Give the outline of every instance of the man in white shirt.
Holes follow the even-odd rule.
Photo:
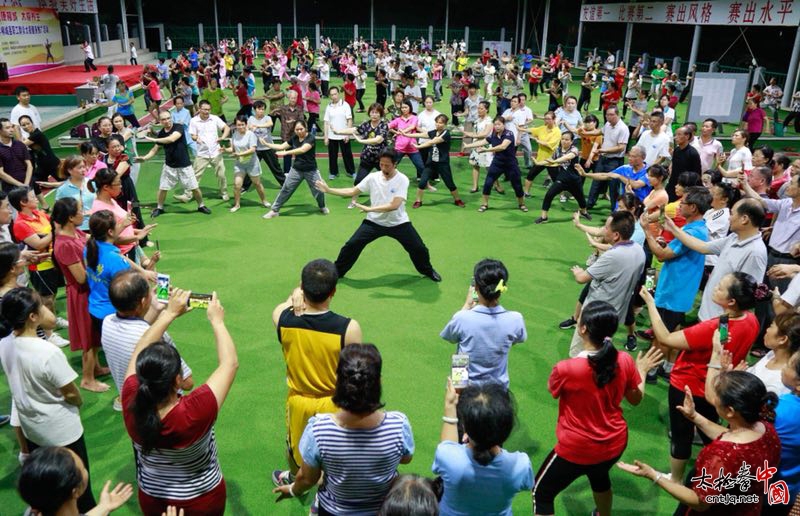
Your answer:
[[[354,264],[365,247],[371,242],[383,236],[388,236],[398,241],[408,253],[417,271],[436,282],[441,281],[441,277],[431,266],[429,251],[409,219],[405,209],[409,180],[407,176],[398,172],[396,168],[397,156],[393,150],[386,150],[381,155],[379,160],[380,172],[372,172],[354,188],[331,188],[321,180],[316,181],[316,187],[322,192],[348,198],[364,193],[370,193],[370,205],[356,204],[357,208],[366,213],[367,217],[342,248],[335,263],[340,278],[344,277]]]
[[[172,42],[169,36],[167,36],[165,40],[165,49],[167,53],[167,59],[172,59]]]
[[[103,319],[101,342],[113,380],[119,393],[121,394],[126,372],[132,355],[138,341],[166,305],[155,300],[154,292],[149,286],[147,279],[133,268],[116,274],[109,285],[109,299],[117,312]],[[193,386],[192,369],[181,359],[182,390],[191,390]],[[176,347],[174,342],[168,334],[164,333],[162,340],[172,347]],[[122,411],[121,399],[117,396],[112,407],[117,411]]]
[[[330,102],[325,110],[324,119],[324,142],[328,149],[330,180],[336,179],[339,174],[338,157],[340,150],[348,177],[353,177],[355,172],[354,163],[350,141],[348,135],[342,135],[335,132],[351,127],[353,123],[353,117],[351,108],[340,96],[339,88],[334,86],[329,89]]]
[[[645,161],[648,167],[661,164],[662,160],[670,158],[670,139],[668,135],[662,131],[663,123],[663,114],[660,112],[653,112],[650,116],[651,123],[650,128],[642,132],[636,145],[645,148]]]
[[[226,171],[219,143],[230,135],[230,128],[217,116],[210,114],[211,104],[206,100],[201,100],[198,105],[198,114],[190,120],[189,133],[191,138],[197,145],[197,154],[194,161],[193,167],[196,178],[199,184],[205,169],[211,165],[214,169],[222,200],[228,202]],[[188,202],[192,197],[192,191],[185,191],[184,194],[173,197],[180,202]]]
[[[422,100],[426,96],[426,92],[428,81],[428,73],[425,69],[425,62],[421,61],[417,63],[418,69],[414,72],[417,80],[417,83],[420,89]]]
[[[97,67],[93,64],[94,56],[93,50],[91,45],[88,41],[84,41],[81,47],[84,52],[85,56],[84,64],[85,72],[97,71]]]
[[[415,79],[414,75],[406,75],[406,85],[404,89],[405,98],[411,102],[413,114],[419,113],[419,104],[422,100],[422,94],[419,86],[415,85]]]
[[[30,103],[31,97],[29,89],[25,86],[20,86],[15,89],[15,95],[17,98],[18,102],[11,111],[10,120],[14,127],[16,138],[21,141],[27,139],[29,135],[26,131],[22,130],[19,124],[19,117],[26,116],[30,117],[35,129],[41,129],[41,116],[37,108]]]
[[[702,172],[712,169],[715,159],[719,162],[719,158],[723,152],[723,145],[713,136],[718,124],[715,119],[709,118],[702,123],[699,141],[699,148],[698,150],[700,157]]]
[[[121,78],[114,73],[114,69],[113,65],[108,65],[107,69],[107,73],[102,75],[100,79],[100,84],[105,98],[108,105],[106,116],[112,117],[116,110],[116,106],[112,101],[112,100],[116,93],[117,89],[117,84]]]
[[[783,90],[777,85],[777,81],[775,77],[770,79],[769,84],[763,91],[764,97],[761,107],[768,109],[772,112],[775,123],[779,123],[780,102],[783,96]]]

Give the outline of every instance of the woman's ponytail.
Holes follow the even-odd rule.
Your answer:
[[[614,345],[611,337],[605,337],[601,349],[596,353],[589,355],[588,359],[593,372],[593,377],[597,385],[602,388],[614,379],[618,366],[617,360],[618,352]]]

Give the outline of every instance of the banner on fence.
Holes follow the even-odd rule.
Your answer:
[[[502,56],[503,52],[507,52],[510,57],[512,52],[511,45],[511,41],[495,41],[483,40],[481,44],[482,46],[480,52],[487,48],[492,52],[497,51],[498,56]]]
[[[63,49],[60,31],[60,26],[57,13],[51,9],[22,7],[0,7],[0,61],[6,62],[11,76],[32,72],[56,66],[63,64]]]
[[[687,1],[610,4],[589,4],[582,6],[580,14],[582,22],[622,22],[667,24],[678,25],[725,25],[748,26],[798,26],[800,22],[800,1],[788,0],[718,0],[714,1]]]
[[[97,4],[97,0],[0,0],[0,7],[21,7],[44,8],[52,9],[58,12],[65,13],[94,14],[98,12]]]

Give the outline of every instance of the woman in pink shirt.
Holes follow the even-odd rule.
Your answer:
[[[442,87],[441,83],[443,71],[443,62],[439,58],[433,66],[432,71],[432,77],[434,88],[435,102],[439,102],[442,97]]]
[[[766,120],[766,114],[764,110],[756,104],[755,99],[747,99],[746,108],[742,121],[746,122],[749,135],[747,144],[750,149],[754,148],[756,142],[763,132],[763,127]]]
[[[81,156],[84,160],[86,164],[87,170],[85,174],[86,181],[93,179],[99,170],[107,168],[107,165],[100,159],[98,159],[99,155],[99,150],[92,142],[82,142],[79,148]]]
[[[413,112],[412,103],[408,100],[404,100],[401,107],[401,112],[400,116],[391,121],[388,125],[390,132],[396,135],[395,140],[395,151],[398,156],[398,165],[403,156],[408,156],[416,168],[416,176],[418,180],[421,177],[424,166],[422,159],[419,152],[414,145],[416,140],[406,135],[406,133],[415,133],[418,122],[418,118]]]
[[[309,129],[316,127],[317,131],[322,131],[318,123],[320,106],[320,95],[316,82],[308,82],[308,90],[304,99],[306,104],[306,110],[309,114],[308,123]]]

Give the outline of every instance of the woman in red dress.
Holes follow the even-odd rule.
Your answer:
[[[96,380],[96,376],[109,374],[109,369],[99,367],[98,352],[100,345],[99,335],[94,331],[88,309],[89,290],[86,280],[86,273],[83,258],[87,235],[77,228],[83,223],[83,208],[80,201],[70,197],[56,200],[51,217],[52,222],[59,225],[61,229],[56,235],[54,246],[54,256],[63,273],[66,282],[67,302],[67,311],[70,322],[69,327],[70,347],[72,351],[82,350],[82,371],[81,388],[94,392],[104,392],[110,389],[108,385]]]
[[[727,429],[696,412],[691,388],[686,387],[683,405],[677,409],[701,431],[714,438],[698,455],[694,473],[685,485],[637,460],[633,464],[619,463],[620,468],[635,475],[647,477],[679,501],[681,505],[688,507],[687,515],[699,514],[710,515],[759,516],[761,512],[766,481],[757,480],[756,476],[760,470],[779,466],[781,445],[773,424],[778,399],[776,393],[768,392],[762,381],[753,374],[742,371],[731,371],[720,374],[713,382],[714,395],[712,399],[718,415],[729,423]],[[736,504],[726,503],[725,495],[739,497]],[[713,368],[721,367],[718,362],[708,364]]]

